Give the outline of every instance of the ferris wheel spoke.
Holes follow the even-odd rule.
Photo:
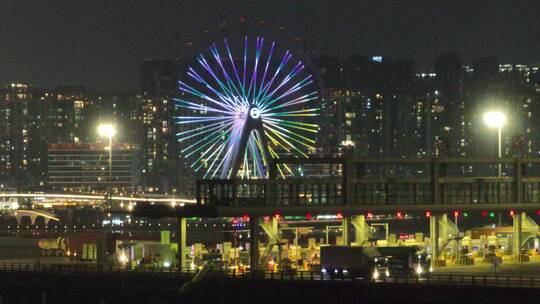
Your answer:
[[[269,131],[265,130],[265,134],[271,141],[273,145],[274,143],[274,147],[279,147],[286,151],[286,152],[291,153],[291,150],[288,145],[284,145],[277,139],[272,136]]]
[[[213,121],[219,121],[224,120],[229,118],[229,116],[205,116],[201,117],[191,116],[177,116],[176,118],[175,116],[176,124],[184,124],[201,123]]]
[[[231,111],[235,111],[235,108],[231,106],[227,103],[223,103],[216,100],[204,93],[186,84],[181,81],[177,81],[179,82],[179,89],[182,91],[197,97],[204,100],[209,101],[221,107],[230,109]]]
[[[280,73],[285,67],[292,56],[288,50],[287,50],[285,54],[282,59],[280,64],[269,81],[260,92],[256,99],[259,100],[264,100],[265,96],[265,95],[272,86],[274,82],[279,75]]]
[[[314,108],[312,109],[305,109],[293,111],[281,112],[273,113],[269,113],[266,115],[273,117],[293,117],[312,116],[318,116],[318,114],[314,112],[316,112],[320,110],[318,108]]]
[[[235,63],[234,64],[235,60],[234,60],[227,41],[228,40],[224,39],[225,48],[226,48],[230,62],[236,77],[239,85],[242,92],[242,97],[245,93],[245,89],[242,85],[242,82]]]
[[[223,64],[221,57],[217,48],[214,43],[214,45],[215,46],[211,47],[211,50],[214,55],[214,57],[219,65],[223,75],[227,81],[227,84],[231,92],[234,90],[233,96],[243,95],[242,94],[236,84],[232,79]],[[233,98],[238,109],[238,105],[243,102],[238,102],[238,100],[234,98]]]
[[[286,138],[290,137],[280,132],[274,129],[273,129],[267,125],[265,125],[265,129],[266,128],[280,139],[283,143],[280,143],[280,147],[281,145],[284,149],[286,145],[282,144],[285,143],[291,148],[296,151],[300,154],[305,157],[307,157],[307,154],[306,154],[302,151],[295,145],[293,144]]]
[[[195,133],[191,134],[187,136],[183,136],[178,139],[178,143],[192,138],[197,137],[210,132],[215,132],[220,131],[228,127],[234,123],[230,122],[223,125],[224,124],[219,124],[219,125],[208,128],[203,127],[197,128],[199,131]],[[184,131],[187,132],[189,131]]]
[[[200,165],[194,170],[196,171],[200,170],[208,161],[208,159],[211,159],[212,154],[215,153],[216,149],[212,149],[217,145],[220,146],[216,140],[210,147],[206,150],[193,162],[192,167],[193,167],[198,164]],[[205,155],[210,151],[215,151],[207,157],[205,159]]]
[[[278,125],[273,124],[272,126],[275,128],[279,129],[281,131],[280,134],[296,142],[305,146],[310,149],[313,149],[314,147],[308,144],[308,142],[313,144],[315,141],[299,134],[282,127]],[[276,130],[275,130],[273,131],[280,132]]]
[[[230,111],[232,110],[226,111],[222,110],[207,106],[208,105],[203,105],[190,102],[182,99],[174,98],[173,99],[176,103],[177,108],[178,107],[185,108],[197,111],[209,112],[225,114],[231,115],[235,112]]]
[[[308,138],[290,130],[283,127],[277,124],[276,124],[269,122],[268,124],[272,125],[273,127],[283,131],[284,132],[288,134],[290,134],[290,136],[300,138],[306,141],[306,142],[315,143],[315,140]],[[308,148],[312,148],[311,146]]]
[[[213,160],[204,177],[206,178],[208,174],[209,173],[210,173],[212,169],[222,152],[225,148],[227,146],[227,142],[224,142],[208,157],[208,159],[212,159],[213,157]],[[219,167],[220,166],[216,167],[219,168]],[[215,153],[215,158],[214,156]]]
[[[273,90],[269,93],[271,86],[268,87],[264,94],[261,98],[261,103],[264,105],[268,100],[272,98],[273,95],[292,80],[297,75],[304,69],[304,65],[300,62],[298,62],[293,69],[288,72],[285,76]],[[312,75],[308,75],[309,78]]]
[[[269,111],[276,111],[277,109],[289,107],[305,103],[312,101],[319,99],[318,98],[317,92],[312,92],[307,94],[306,94],[296,98],[288,101],[281,104],[279,104],[261,111],[263,114]]]
[[[284,119],[267,116],[264,116],[265,120],[274,122],[287,124],[293,126],[303,126],[312,128],[314,130],[318,130],[319,126],[319,125],[311,123],[300,122]]]
[[[259,63],[259,59],[260,57],[263,44],[263,42],[262,38],[257,37],[256,39],[255,60],[253,71],[250,82],[246,97],[249,99],[252,93],[252,88],[253,90],[253,99],[255,98],[257,81],[256,82],[257,76],[257,71]]]
[[[244,96],[246,96],[245,92],[246,82],[246,75],[247,63],[248,45],[248,39],[246,35],[244,38],[244,58],[242,82],[242,86],[244,90]]]
[[[317,125],[302,123],[294,123],[290,121],[284,120],[279,120],[268,118],[267,120],[269,124],[272,124],[284,126],[299,130],[305,131],[308,132],[317,133],[318,131],[318,127]]]
[[[220,167],[222,171],[224,169],[223,165],[225,161],[230,154],[232,150],[233,149],[229,148],[226,153],[221,159],[220,163],[216,166],[213,173],[212,174],[211,178],[213,178],[218,175],[217,174],[220,169]]]
[[[197,148],[185,156],[188,157],[197,152],[201,150],[205,147],[211,144],[211,143],[219,141],[222,137],[227,135],[228,131],[228,130],[223,133],[220,132],[223,130],[218,130],[213,134],[202,138],[196,142],[181,150],[181,153],[185,153],[195,148]]]
[[[273,96],[275,91],[268,95],[261,107],[266,108],[280,100],[296,92],[313,83],[311,79],[311,75],[309,75],[309,76],[290,88],[279,96],[275,98],[271,99]]]
[[[224,94],[219,91],[211,85],[198,73],[192,68],[189,69],[188,75],[199,82],[201,84],[213,93],[223,102],[227,105],[234,111],[236,106],[231,100],[230,96],[234,96],[234,93],[228,90],[228,89],[210,67],[204,58],[205,57],[199,56],[201,57],[200,61],[202,66],[206,69],[209,74],[216,82],[224,92]]]
[[[194,128],[184,131],[176,133],[177,138],[178,137],[182,137],[177,141],[181,141],[183,135],[191,133],[210,128],[216,126],[220,126],[224,125],[225,121],[227,121],[230,123],[232,123],[233,118],[229,118],[229,119],[206,125]]]
[[[272,45],[270,49],[268,57],[266,63],[262,79],[259,86],[260,90],[261,91],[263,88],[266,78],[269,66],[271,61],[275,46],[275,42],[272,42]],[[260,95],[260,91],[255,97],[254,95],[254,102],[256,105],[256,106],[260,107],[259,97]]]
[[[298,140],[293,137],[290,136],[272,128],[267,125],[265,125],[265,129],[266,128],[272,132],[279,138],[284,142],[288,144],[293,150],[295,150],[303,156],[307,158],[308,156],[297,146],[289,141],[290,140],[299,143],[308,147],[310,147],[310,146],[301,141]]]

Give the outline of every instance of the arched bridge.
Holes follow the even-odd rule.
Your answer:
[[[11,211],[8,215],[8,216],[12,216],[16,218],[18,223],[20,224],[22,220],[23,217],[29,217],[30,219],[31,224],[35,224],[35,222],[38,217],[42,217],[44,220],[45,225],[47,225],[49,221],[61,221],[55,215],[45,210],[27,210],[21,209],[19,210]]]

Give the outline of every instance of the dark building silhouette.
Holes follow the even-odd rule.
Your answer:
[[[146,59],[141,66],[141,78],[140,93],[137,99],[137,113],[135,118],[139,123],[139,136],[138,141],[141,147],[142,190],[152,192],[172,192],[178,186],[178,146],[175,139],[175,127],[174,123],[175,109],[173,97],[177,89],[178,64],[172,59]]]

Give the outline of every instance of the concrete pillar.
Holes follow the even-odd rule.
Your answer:
[[[439,216],[434,214],[433,213],[430,217],[430,236],[431,258],[431,267],[435,267],[439,256],[439,233],[440,235],[439,228]]]
[[[438,231],[439,233],[439,237],[445,239],[447,239],[449,235],[448,226],[448,215],[445,213],[444,213],[437,216],[439,220],[438,219],[439,225]]]
[[[186,245],[187,226],[187,222],[186,218],[178,218],[178,225],[177,238],[178,252],[177,257],[178,271],[180,272],[187,267],[186,258],[186,252],[187,254]]]
[[[250,216],[250,267],[251,271],[255,271],[258,269],[259,253],[259,232],[258,228],[259,224],[259,218],[257,217]]]
[[[344,216],[342,219],[342,246],[350,246],[350,238],[349,234],[350,222],[350,218]]]
[[[370,236],[369,226],[366,224],[365,217],[364,215],[357,215],[351,217],[351,223],[354,228],[355,234],[355,239],[354,241],[355,245],[359,246],[363,246],[368,245],[368,241]]]
[[[275,216],[273,217],[272,218],[272,229],[273,233],[276,237],[276,241],[278,242],[280,241],[279,236],[279,219]]]
[[[521,254],[522,234],[522,221],[525,216],[526,216],[525,212],[516,212],[513,217],[513,255],[517,257],[522,255]]]

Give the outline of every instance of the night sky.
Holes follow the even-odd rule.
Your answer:
[[[25,81],[39,86],[82,85],[99,89],[128,89],[137,87],[139,78],[139,64],[144,57],[173,57],[175,48],[174,34],[180,27],[185,39],[197,41],[203,28],[216,29],[219,23],[237,24],[240,16],[245,16],[250,21],[264,19],[269,26],[283,25],[290,35],[316,41],[318,53],[341,54],[378,54],[399,58],[413,58],[419,68],[431,68],[435,57],[444,52],[459,52],[469,64],[477,56],[497,56],[501,62],[540,64],[540,0],[506,0],[502,1],[466,0],[436,0],[414,1],[399,0],[347,1],[291,1],[224,1],[198,0],[192,1],[84,0],[0,0],[0,82]]]

